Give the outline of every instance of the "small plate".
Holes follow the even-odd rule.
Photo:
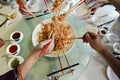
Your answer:
[[[24,58],[21,56],[15,56],[11,58],[8,62],[8,67],[11,69],[13,69],[11,65],[12,61],[14,61],[16,57],[19,61],[19,65],[20,64],[24,62]]]
[[[8,45],[8,47],[6,48],[6,53],[8,55],[8,57],[13,57],[13,56],[18,55],[21,49],[20,49],[20,46],[17,44],[15,43]],[[16,48],[13,50],[13,48]],[[11,49],[11,50],[10,50]],[[11,52],[10,52],[11,51]]]
[[[11,33],[10,38],[12,40],[17,40],[12,42],[14,43],[20,43],[23,39],[24,36],[22,32],[18,31],[15,31]],[[13,38],[13,36],[14,36],[14,37]]]
[[[113,71],[109,65],[107,68],[107,76],[109,80],[120,80],[117,76]]]
[[[120,54],[120,43],[118,42],[117,42],[113,44],[113,49],[115,52]]]

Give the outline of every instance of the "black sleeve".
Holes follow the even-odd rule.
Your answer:
[[[11,70],[4,74],[0,76],[0,80],[18,80],[18,71],[16,67],[15,69]]]

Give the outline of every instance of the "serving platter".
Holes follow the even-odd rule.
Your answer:
[[[32,36],[32,43],[34,47],[38,44],[39,44],[39,36],[40,34],[38,33],[42,32],[43,25],[42,25],[39,23],[35,28],[33,31]],[[64,47],[64,50],[65,54],[70,53],[69,52],[72,48],[74,45],[75,40],[72,40],[71,43]],[[73,27],[71,26],[69,26],[70,32],[69,36],[67,36],[71,38],[75,37],[75,31]],[[50,57],[57,57],[57,51],[53,50],[50,54],[46,54],[45,56]],[[44,24],[51,22],[51,19],[48,19],[42,22],[46,23]],[[62,51],[59,51],[59,54],[58,52],[59,56],[63,56],[64,54]],[[45,25],[44,27],[46,27]],[[61,32],[62,32],[62,31],[61,30]],[[44,36],[45,36],[45,35],[44,34]]]

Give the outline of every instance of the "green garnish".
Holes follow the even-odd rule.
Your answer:
[[[12,61],[11,66],[12,68],[16,68],[18,66],[20,61],[16,58]]]

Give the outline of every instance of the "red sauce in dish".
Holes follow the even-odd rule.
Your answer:
[[[12,37],[14,39],[19,39],[20,38],[20,34],[21,33],[17,32],[13,34]]]
[[[11,47],[10,45],[9,52],[14,54],[17,50],[19,48],[15,45],[12,45]]]

